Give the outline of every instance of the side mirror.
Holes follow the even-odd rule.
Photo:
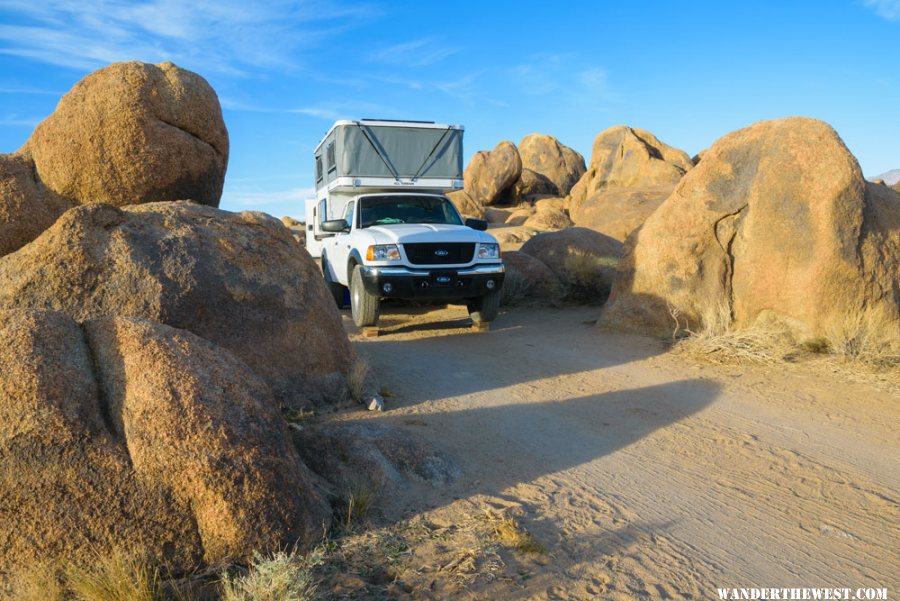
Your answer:
[[[482,231],[486,231],[488,227],[487,221],[479,219],[471,218],[465,219],[465,225],[470,228],[475,230]]]
[[[325,221],[321,224],[321,230],[325,232],[330,232],[335,233],[349,231],[350,227],[346,220],[342,219],[335,220],[331,220]]]

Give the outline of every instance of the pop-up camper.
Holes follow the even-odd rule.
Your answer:
[[[465,302],[474,320],[488,322],[496,316],[504,270],[496,240],[485,232],[486,222],[471,219],[464,222],[444,192],[463,188],[462,127],[415,121],[349,120],[336,122],[315,150],[316,196],[306,204],[307,248],[312,256],[320,259],[324,277],[340,307],[349,288],[353,320],[362,327],[377,323],[379,302],[385,298]]]

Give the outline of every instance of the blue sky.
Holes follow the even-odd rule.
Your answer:
[[[795,115],[813,116],[833,124],[870,177],[900,166],[900,0],[845,0],[746,2],[699,1],[537,2],[318,1],[150,0],[144,2],[63,0],[0,0],[0,152],[13,152],[25,142],[36,124],[52,112],[60,96],[84,75],[113,61],[172,62],[202,74],[220,94],[232,149],[221,208],[300,216],[312,184],[312,150],[335,119],[364,117],[425,119],[466,125],[465,158],[506,138],[517,142],[532,131],[553,135],[589,158],[592,139],[610,125],[625,124],[649,130],[667,143],[694,154],[726,133],[759,120]]]

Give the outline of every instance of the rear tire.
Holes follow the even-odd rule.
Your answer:
[[[363,283],[360,266],[356,264],[353,268],[350,283],[351,311],[354,323],[358,327],[370,327],[376,325],[379,317],[379,297],[378,297],[367,292]]]
[[[500,293],[498,289],[494,291],[489,292],[483,296],[472,300],[467,305],[470,317],[475,322],[487,323],[493,321],[498,314],[500,302]]]
[[[331,279],[329,264],[325,255],[323,253],[321,260],[321,266],[325,283],[338,308],[343,310],[346,287]]]

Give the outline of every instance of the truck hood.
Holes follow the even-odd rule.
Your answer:
[[[496,239],[489,234],[475,230],[465,226],[442,224],[395,224],[369,227],[364,230],[373,236],[378,244],[385,244],[392,243],[396,244],[442,242],[469,242],[496,243]]]

